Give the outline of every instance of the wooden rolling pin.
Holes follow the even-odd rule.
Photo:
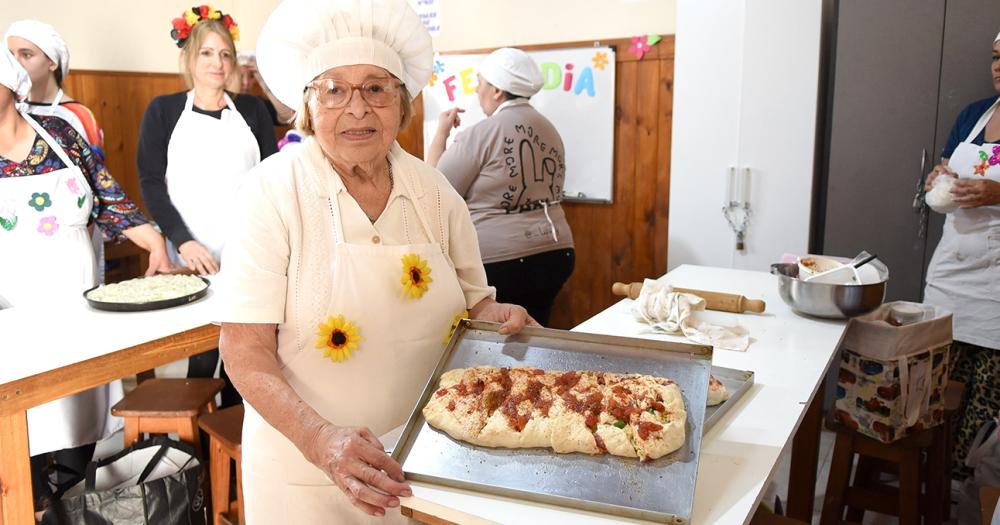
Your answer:
[[[760,313],[764,312],[766,304],[763,300],[746,298],[745,296],[720,292],[698,290],[674,287],[673,291],[696,295],[706,300],[706,308],[710,310],[738,313],[748,312]],[[628,284],[617,282],[612,285],[612,291],[615,295],[628,297],[634,299],[638,297],[644,283],[636,282]]]

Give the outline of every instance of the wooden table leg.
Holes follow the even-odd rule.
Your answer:
[[[819,451],[819,446],[822,421],[822,410],[824,393],[822,383],[806,411],[802,422],[793,437],[792,446],[787,509],[786,515],[791,518],[809,523],[812,519]]]
[[[26,410],[6,415],[0,415],[0,525],[32,524],[35,522],[30,469]]]

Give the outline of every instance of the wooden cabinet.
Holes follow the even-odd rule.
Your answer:
[[[709,2],[678,2],[675,69],[675,89],[668,257],[670,269],[684,263],[765,270],[784,253],[805,253],[808,248],[813,181],[823,1],[819,0],[778,0],[766,2],[730,0]],[[742,250],[737,249],[736,237],[721,209],[732,197],[749,203],[751,213]],[[749,181],[749,190],[729,189],[731,177]]]

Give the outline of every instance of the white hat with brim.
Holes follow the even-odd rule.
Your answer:
[[[537,63],[526,53],[520,49],[510,48],[499,48],[489,55],[479,64],[479,72],[491,85],[517,96],[530,97],[537,93],[542,87],[543,79]]]
[[[270,15],[259,36],[257,46],[257,66],[270,91],[284,104],[292,108],[298,108],[306,85],[329,69],[344,66],[365,64],[381,67],[401,80],[412,97],[417,96],[431,76],[433,53],[430,35],[406,0],[284,0]]]

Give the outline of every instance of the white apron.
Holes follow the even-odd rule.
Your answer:
[[[68,122],[86,143],[88,139],[85,127],[78,117],[70,110],[61,108],[60,104],[64,96],[63,90],[59,89],[52,103],[48,106],[41,106],[25,104],[25,108],[29,114],[44,116],[55,116]],[[96,225],[89,230],[96,261],[96,283],[104,283],[104,241],[102,233]]]
[[[346,243],[336,191],[329,198],[333,234],[330,240],[332,284],[325,311],[300,313],[300,326],[290,327],[312,335],[295,356],[289,358],[282,372],[297,393],[326,419],[338,425],[368,427],[376,436],[381,435],[404,423],[439,360],[451,322],[467,307],[456,273],[432,233],[421,206],[415,206],[421,226],[432,243],[388,246]],[[248,524],[296,523],[379,524],[406,522],[397,509],[387,509],[385,518],[372,518],[352,506],[344,494],[323,472],[307,461],[295,446],[247,405],[243,429],[243,470],[244,498]],[[341,316],[356,327],[361,340],[349,359],[335,363],[315,346],[319,323]],[[414,253],[427,263],[432,280],[420,298],[408,298],[401,283],[403,257]],[[405,176],[396,176],[396,183],[410,184]]]
[[[943,235],[929,265],[924,302],[952,312],[954,340],[1000,350],[1000,204],[967,209],[959,209],[947,215],[943,228]],[[972,142],[984,128],[1000,104],[999,98],[981,117],[965,141],[959,144],[950,158],[948,165],[963,179],[986,178],[1000,183],[1000,144],[977,145]]]
[[[31,307],[82,301],[80,294],[95,283],[95,261],[87,225],[93,204],[93,195],[86,178],[55,140],[32,118],[22,113],[24,118],[67,167],[44,174],[0,179],[0,249],[7,272],[0,272],[0,306]],[[107,437],[122,427],[122,419],[110,416],[110,407],[123,397],[120,380],[27,410],[30,455],[93,443]],[[44,348],[44,338],[40,338],[38,347],[17,349],[21,351],[65,351],[70,349]]]
[[[235,106],[228,94],[224,94],[228,110],[223,110],[219,119],[193,111],[193,91],[187,93],[185,108],[170,137],[167,150],[167,166],[165,177],[169,196],[195,240],[201,244],[219,261],[227,234],[231,208],[241,177],[260,161],[260,152],[256,137]],[[176,250],[168,241],[168,253],[175,264],[187,266]]]

